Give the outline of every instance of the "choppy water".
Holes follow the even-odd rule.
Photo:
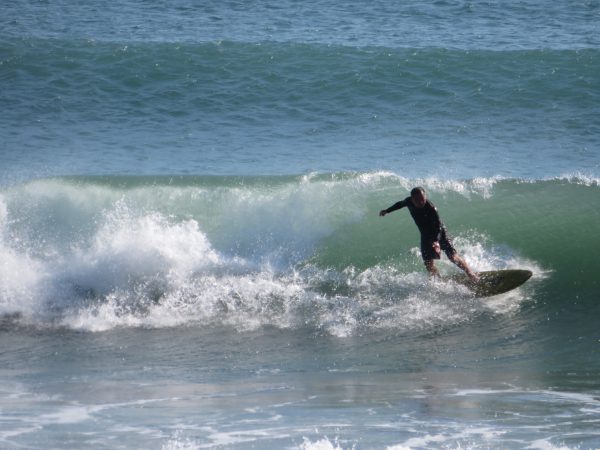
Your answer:
[[[7,2],[0,19],[0,448],[392,448],[596,448],[600,446],[600,344],[598,296],[600,117],[599,2],[349,2],[176,2]],[[377,211],[403,198],[413,185],[425,186],[460,250],[475,270],[526,268],[535,274],[522,288],[482,300],[452,282],[428,280],[419,255],[417,230],[406,210],[381,219]],[[442,259],[442,274],[458,270]]]

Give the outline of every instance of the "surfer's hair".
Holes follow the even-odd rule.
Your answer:
[[[420,194],[424,196],[425,196],[425,192],[424,188],[420,187],[414,187],[411,191],[411,197],[414,197]]]

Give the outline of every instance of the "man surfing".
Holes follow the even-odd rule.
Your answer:
[[[433,276],[438,276],[439,274],[434,261],[440,257],[442,249],[451,261],[465,272],[473,282],[477,282],[479,278],[476,273],[471,270],[465,260],[459,256],[450,239],[447,234],[446,229],[439,216],[436,208],[427,198],[425,191],[422,187],[416,187],[411,190],[411,195],[386,209],[380,211],[379,215],[382,217],[394,211],[407,207],[421,234],[421,254],[428,272]]]

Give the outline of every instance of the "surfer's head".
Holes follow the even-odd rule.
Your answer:
[[[420,208],[424,207],[427,200],[427,197],[425,191],[422,187],[416,187],[411,190],[411,200],[414,206],[418,208]]]

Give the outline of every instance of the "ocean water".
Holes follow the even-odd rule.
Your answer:
[[[291,1],[56,1],[8,0],[0,9],[0,448],[289,449],[600,449],[600,294],[597,255],[600,248],[600,1],[583,1]],[[458,250],[476,271],[521,267],[534,273],[524,286],[502,295],[480,299],[448,278],[459,270],[444,258],[438,263],[443,279],[429,280],[420,257],[418,231],[405,209],[380,219],[378,211],[405,197],[414,185],[423,185],[438,208]]]

